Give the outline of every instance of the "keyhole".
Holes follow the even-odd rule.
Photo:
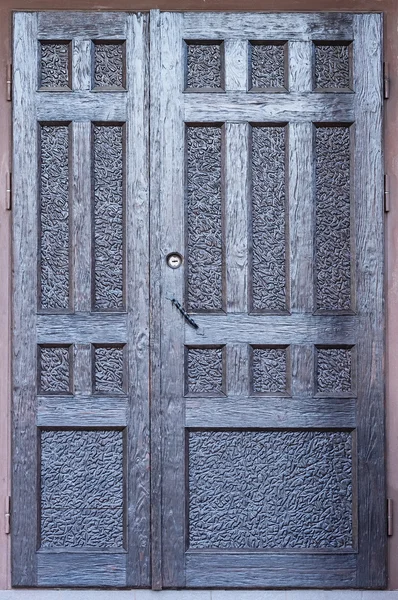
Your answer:
[[[183,257],[178,253],[171,253],[166,257],[167,265],[172,269],[176,269],[180,267],[183,261]]]

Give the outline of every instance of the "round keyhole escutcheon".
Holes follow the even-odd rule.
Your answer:
[[[182,265],[183,259],[182,255],[176,252],[175,252],[168,254],[166,259],[167,263],[168,266],[172,269],[177,269]]]

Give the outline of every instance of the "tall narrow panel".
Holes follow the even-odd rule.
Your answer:
[[[232,549],[277,548],[302,549],[307,548],[332,549],[350,549],[353,545],[352,441],[350,432],[292,431],[193,431],[189,433],[189,544],[191,549]]]
[[[224,394],[224,379],[223,348],[188,348],[186,354],[186,390],[188,394],[207,395],[215,396]]]
[[[351,309],[351,237],[350,228],[351,224],[350,189],[350,132],[349,127],[316,127],[316,242],[315,246],[316,290],[316,306],[317,310],[334,311],[347,310]]]
[[[195,44],[189,43],[187,46],[186,88],[211,88],[220,89],[222,86],[222,45],[219,43]]]
[[[286,277],[286,211],[285,204],[286,194],[285,171],[285,127],[252,127],[252,310],[262,312],[278,312],[287,310]]]
[[[222,172],[221,161],[222,131],[220,127],[192,127],[186,129],[187,157],[186,173],[187,181],[186,216],[187,230],[187,252],[188,256],[187,275],[187,304],[189,310],[206,311],[212,311],[223,310],[223,236],[222,213]]]
[[[69,229],[70,225],[69,204],[69,129],[67,125],[43,125],[41,129],[40,142],[40,239],[39,243],[40,265],[40,305],[42,309],[55,310],[69,309],[70,297],[70,258]]]
[[[279,394],[286,395],[288,391],[287,364],[287,352],[286,348],[263,347],[259,348],[254,347],[252,350],[252,392],[257,394]]]
[[[352,390],[352,352],[351,348],[317,348],[316,353],[317,360],[316,381],[317,393],[336,395],[343,393],[350,393]]]
[[[72,392],[71,385],[71,346],[40,346],[39,351],[39,393],[44,394],[63,394]]]
[[[94,392],[99,394],[114,393],[124,393],[126,385],[125,376],[125,366],[124,361],[125,354],[123,346],[98,346],[96,345],[94,349]]]
[[[94,126],[94,158],[93,162],[94,182],[94,309],[107,311],[122,310],[124,306],[124,202],[123,176],[123,127],[119,125],[105,125],[99,124]]]
[[[70,67],[70,42],[41,42],[41,55],[40,70],[41,74],[40,81],[41,88],[54,88],[59,90],[71,88],[70,81],[71,70]]]
[[[109,548],[123,548],[123,434],[119,431],[77,430],[42,431],[41,438],[41,548],[63,547],[68,548],[86,547]]]

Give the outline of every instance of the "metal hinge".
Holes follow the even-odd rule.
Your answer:
[[[389,68],[389,64],[385,62],[383,64],[383,79],[384,95],[384,99],[389,99],[390,95],[390,85]]]
[[[6,210],[11,210],[12,208],[12,174],[13,173],[9,172],[6,175]]]
[[[391,498],[387,498],[387,535],[392,537],[393,533],[393,501]]]
[[[387,214],[390,210],[390,178],[388,174],[384,174],[384,210]]]
[[[10,62],[7,66],[6,77],[6,91],[7,101],[11,101],[12,99],[12,65]]]
[[[11,497],[7,495],[5,505],[5,532],[6,534],[10,534],[11,526]]]

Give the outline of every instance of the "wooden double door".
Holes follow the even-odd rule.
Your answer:
[[[213,587],[383,587],[386,583],[386,535],[384,487],[383,354],[382,23],[380,14],[153,13],[149,14],[64,12],[16,13],[14,20],[14,236],[12,569],[14,586]]]

